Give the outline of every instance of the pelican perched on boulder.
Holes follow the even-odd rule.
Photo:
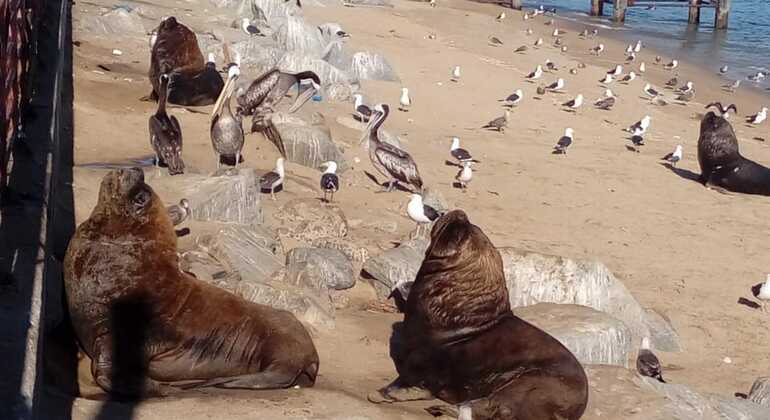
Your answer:
[[[367,130],[369,143],[369,156],[373,166],[383,175],[389,178],[387,190],[390,193],[397,182],[410,184],[420,191],[423,189],[423,183],[416,164],[410,154],[403,150],[388,143],[381,141],[379,137],[379,129],[389,115],[389,106],[385,104],[379,104],[374,107],[372,114],[372,119]]]
[[[224,87],[216,103],[212,112],[211,119],[210,134],[213,148],[217,158],[217,168],[223,163],[233,166],[237,166],[240,161],[241,152],[244,144],[244,134],[242,126],[241,116],[237,114],[233,115],[230,105],[230,100],[234,90],[236,81],[240,74],[240,69],[237,64],[230,67],[228,71],[228,77]]]
[[[169,116],[166,111],[166,104],[168,96],[168,92],[169,76],[165,73],[160,75],[159,80],[159,93],[158,107],[156,113],[150,117],[149,122],[150,143],[156,156],[156,164],[158,167],[163,166],[167,166],[170,175],[183,174],[185,166],[181,156],[182,152],[182,134],[180,124],[174,116]]]

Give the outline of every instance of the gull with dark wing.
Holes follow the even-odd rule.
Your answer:
[[[320,181],[320,186],[324,194],[323,201],[328,202],[333,201],[333,195],[338,191],[340,187],[338,175],[336,173],[337,167],[337,163],[333,161],[328,161],[321,164],[322,167],[326,167],[325,171],[322,174]],[[327,195],[330,195],[330,199],[327,200]]]
[[[270,192],[272,200],[275,200],[275,191],[280,187],[282,188],[285,176],[284,161],[284,157],[279,157],[276,161],[275,169],[263,175],[259,180],[261,192]]]

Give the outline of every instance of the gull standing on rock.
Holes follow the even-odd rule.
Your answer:
[[[463,167],[458,172],[455,177],[455,180],[457,180],[461,189],[463,190],[463,192],[467,189],[467,185],[471,180],[473,176],[472,161],[463,162]]]
[[[594,106],[599,109],[606,110],[610,110],[614,105],[616,101],[615,97],[613,93],[610,89],[605,89],[605,97],[599,99],[594,102]]]
[[[441,215],[436,209],[423,203],[422,195],[413,193],[407,207],[407,213],[411,220],[419,224],[424,224],[431,223],[440,217]]]
[[[340,185],[338,176],[336,175],[337,163],[333,161],[328,161],[321,164],[321,166],[326,168],[321,177],[320,182],[320,186],[324,194],[323,201],[328,202],[333,201],[333,196],[339,189]],[[327,194],[331,196],[327,201]]]
[[[756,285],[751,288],[753,296],[759,300],[763,312],[767,311],[765,306],[770,299],[770,274],[768,274],[765,281]]]
[[[753,124],[759,124],[763,122],[767,117],[767,113],[768,109],[767,107],[763,107],[758,113],[753,115],[749,116],[746,117],[746,122]]]
[[[540,78],[543,74],[543,70],[541,65],[537,65],[536,69],[525,77],[530,80],[535,80]]]
[[[354,105],[354,110],[356,114],[359,118],[361,122],[367,122],[371,116],[371,112],[372,112],[370,107],[364,103],[362,94],[355,94],[354,96],[355,100]]]
[[[386,192],[392,191],[396,184],[400,182],[414,186],[417,190],[422,191],[423,187],[423,183],[416,164],[410,154],[403,150],[388,143],[381,141],[379,137],[379,130],[389,114],[389,106],[385,104],[379,104],[374,107],[373,118],[370,122],[368,130],[369,144],[369,155],[371,163],[380,173],[388,178]]]
[[[683,149],[681,145],[677,145],[674,151],[669,153],[660,159],[671,163],[675,167],[678,162],[683,158]]]
[[[554,147],[553,154],[562,154],[567,155],[567,148],[572,144],[573,140],[573,128],[567,128],[563,136],[559,139],[557,143]]]
[[[275,190],[283,186],[285,174],[284,163],[284,157],[279,157],[276,161],[275,169],[263,175],[259,180],[261,192],[265,192],[269,191],[271,195],[271,199],[275,201]]]
[[[503,133],[505,128],[507,127],[508,122],[510,115],[510,111],[506,109],[503,116],[494,119],[489,122],[485,125],[480,128],[496,129],[499,132]]]
[[[401,94],[400,101],[400,105],[399,110],[402,111],[406,112],[411,107],[412,103],[411,98],[410,99],[408,88],[404,87]]]
[[[451,156],[455,159],[461,164],[468,161],[473,161],[471,154],[465,149],[460,147],[460,139],[457,137],[453,137],[452,142],[450,148],[450,152]]]
[[[452,72],[452,76],[451,80],[454,82],[458,82],[460,78],[461,74],[460,70],[460,66],[455,66]]]
[[[666,383],[662,376],[662,371],[660,363],[658,359],[650,349],[649,337],[643,337],[636,362],[637,370],[641,375],[655,379],[663,383]]]

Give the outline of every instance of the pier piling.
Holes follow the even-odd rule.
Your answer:
[[[590,15],[593,16],[602,16],[603,14],[604,4],[604,0],[591,0],[591,10]]]
[[[522,8],[522,0],[510,0],[510,7],[513,9],[517,10],[521,10]]]
[[[614,6],[613,17],[615,22],[621,23],[625,21],[626,13],[628,4],[628,0],[614,0]]]
[[[715,8],[715,30],[727,29],[728,25],[728,21],[732,0],[624,0],[590,0],[590,16],[603,16],[604,8],[605,3],[610,3],[614,6],[613,17],[613,21],[617,23],[621,23],[625,22],[628,7],[645,7],[649,10],[654,10],[657,8],[668,8],[672,7],[689,9],[688,22],[691,26],[700,24],[701,9],[706,8]]]
[[[690,5],[689,10],[688,23],[692,25],[698,25],[700,21],[700,9],[699,5],[701,0],[689,0]]]
[[[728,28],[728,21],[730,8],[731,4],[731,0],[717,0],[717,5],[715,13],[715,29],[719,30]]]

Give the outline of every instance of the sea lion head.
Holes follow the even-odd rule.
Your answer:
[[[431,233],[431,241],[407,301],[405,319],[406,324],[416,323],[421,330],[428,329],[437,337],[447,337],[466,333],[485,328],[511,312],[501,256],[492,243],[479,227],[473,225],[462,210],[454,210],[440,217],[435,223]]]
[[[738,141],[732,126],[728,120],[710,110],[703,118],[701,122],[698,144],[698,158],[701,168],[703,177],[708,178],[716,165],[722,165],[735,160],[740,157]]]
[[[701,122],[700,129],[701,134],[707,131],[721,131],[729,129],[730,132],[732,132],[732,128],[728,121],[724,118],[715,114],[713,111],[709,111],[703,118]]]

